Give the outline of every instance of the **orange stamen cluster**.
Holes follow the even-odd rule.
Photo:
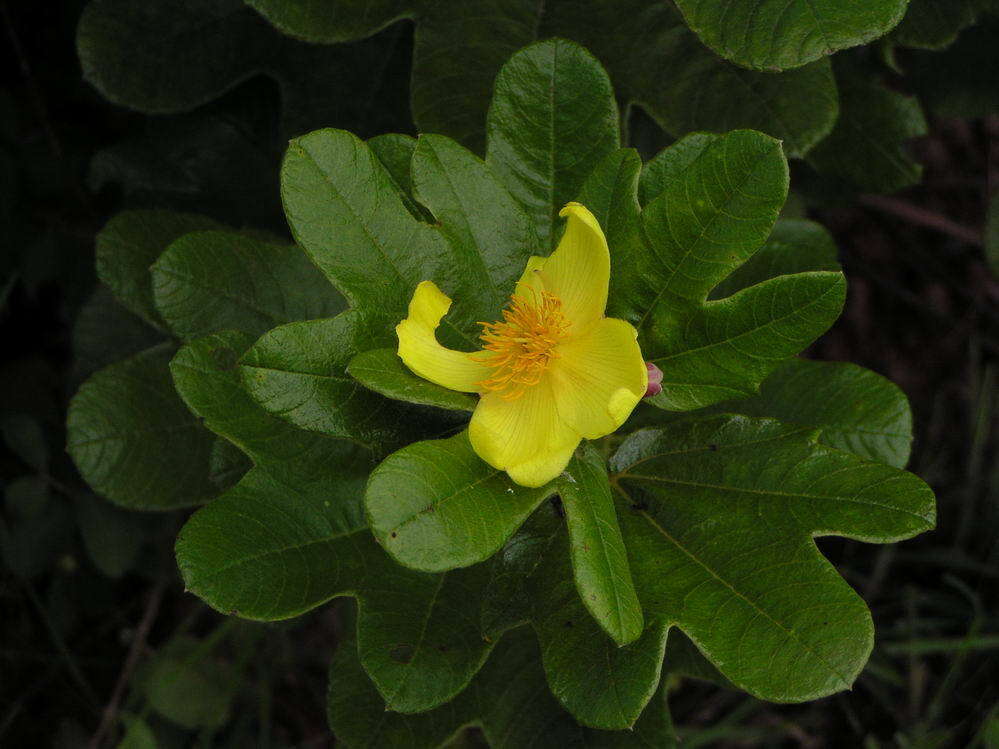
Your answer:
[[[509,305],[502,313],[504,320],[491,323],[481,322],[484,362],[494,369],[490,377],[477,383],[484,391],[498,392],[504,400],[514,400],[522,396],[526,389],[538,383],[552,360],[560,357],[555,347],[566,336],[569,326],[561,311],[561,300],[547,292],[541,292],[532,299],[522,295],[513,296]]]

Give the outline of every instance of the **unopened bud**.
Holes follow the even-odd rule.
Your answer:
[[[651,397],[657,395],[662,392],[662,385],[663,373],[656,365],[651,362],[646,362],[648,374],[648,383],[646,392],[644,397]]]

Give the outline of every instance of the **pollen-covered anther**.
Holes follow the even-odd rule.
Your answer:
[[[481,336],[484,351],[480,360],[492,368],[491,376],[477,383],[484,391],[496,392],[505,400],[514,400],[520,397],[528,387],[535,385],[540,381],[552,360],[559,358],[557,347],[567,334],[570,325],[563,315],[561,301],[553,294],[543,291],[530,297],[516,294],[502,314],[503,320],[491,323],[479,322],[483,329]]]

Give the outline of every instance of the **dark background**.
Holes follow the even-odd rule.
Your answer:
[[[184,514],[140,515],[115,511],[91,495],[64,452],[65,406],[84,376],[122,352],[104,339],[121,331],[102,316],[93,264],[94,236],[123,207],[192,209],[230,223],[284,232],[275,174],[283,146],[280,92],[271,80],[257,76],[190,114],[147,116],[109,104],[83,80],[73,38],[83,2],[0,2],[0,425],[0,477],[5,493],[0,602],[0,746],[84,746],[96,736],[104,715],[145,715],[163,746],[325,746],[332,742],[325,724],[326,666],[340,627],[339,603],[287,624],[266,626],[224,621],[183,590],[173,565],[172,543]],[[685,746],[999,746],[999,509],[996,432],[999,286],[984,257],[982,235],[989,196],[999,187],[999,120],[999,115],[973,120],[930,118],[930,134],[911,145],[925,169],[923,184],[889,197],[826,192],[802,163],[792,165],[792,187],[807,187],[798,209],[831,229],[850,285],[846,310],[837,325],[810,352],[816,358],[856,362],[894,380],[910,397],[917,437],[910,468],[934,487],[938,500],[938,530],[885,548],[824,538],[819,545],[872,608],[879,640],[870,665],[852,691],[802,706],[774,706],[700,682],[687,681],[673,691],[670,704]],[[217,636],[211,657],[226,668],[229,707],[220,726],[191,731],[149,713],[145,670],[151,654],[185,637]],[[353,122],[315,122],[351,128],[364,138],[385,131],[413,132],[407,96],[413,30],[405,23],[393,30],[380,92]],[[137,546],[127,570],[95,560],[106,524],[116,524]],[[669,140],[642,112],[632,113],[632,142],[648,156]]]

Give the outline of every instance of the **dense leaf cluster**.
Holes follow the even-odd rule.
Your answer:
[[[689,134],[645,163],[622,143],[612,79],[589,53],[573,42],[553,39],[528,46],[502,65],[485,125],[484,160],[449,137],[385,135],[364,141],[344,130],[322,129],[291,140],[281,170],[281,193],[295,245],[258,232],[234,231],[197,215],[136,210],[114,218],[98,239],[98,271],[120,302],[154,327],[163,342],[94,374],[74,398],[68,418],[68,448],[87,482],[117,504],[139,510],[206,505],[191,516],[176,542],[177,560],[188,588],[221,612],[263,621],[293,617],[342,595],[358,599],[356,645],[341,648],[333,664],[329,715],[335,732],[361,745],[401,744],[415,733],[429,747],[474,722],[496,746],[516,746],[518,734],[589,745],[665,745],[672,736],[660,676],[690,668],[769,701],[803,701],[850,687],[871,652],[873,629],[867,607],[815,548],[815,536],[836,535],[876,543],[908,538],[934,525],[933,496],[924,483],[904,470],[912,434],[908,405],[897,387],[859,367],[794,359],[838,317],[846,290],[831,241],[818,224],[778,218],[788,192],[788,165],[780,140],[755,130]],[[664,371],[663,393],[638,408],[624,433],[580,449],[564,475],[540,490],[518,487],[473,454],[463,428],[475,398],[447,391],[411,375],[393,355],[393,331],[417,282],[433,279],[455,302],[440,335],[454,347],[474,346],[478,320],[495,318],[529,255],[546,255],[560,236],[559,208],[575,198],[591,208],[606,232],[613,256],[609,312],[636,325],[643,352]],[[127,9],[97,1],[81,25],[81,52],[107,49],[93,40]],[[386,2],[364,24],[316,31],[325,42],[375,30],[413,9]],[[255,4],[285,29],[320,18],[313,4]],[[886,14],[860,29],[841,23],[832,45],[858,44],[898,18],[885,2]],[[139,91],[146,66],[133,79],[95,80],[106,90]],[[432,10],[419,11],[415,75],[420,73],[420,39],[432,33]],[[184,81],[202,87],[162,106],[205,97],[229,83]],[[236,2],[228,11],[254,29],[262,22]],[[761,59],[758,45],[733,52],[737,63]],[[213,36],[232,30],[220,6],[217,26]],[[620,91],[629,90],[595,43]],[[687,18],[702,17],[697,3],[682,3]],[[665,4],[648,10],[679,23]],[[558,18],[558,3],[541,20]]]

